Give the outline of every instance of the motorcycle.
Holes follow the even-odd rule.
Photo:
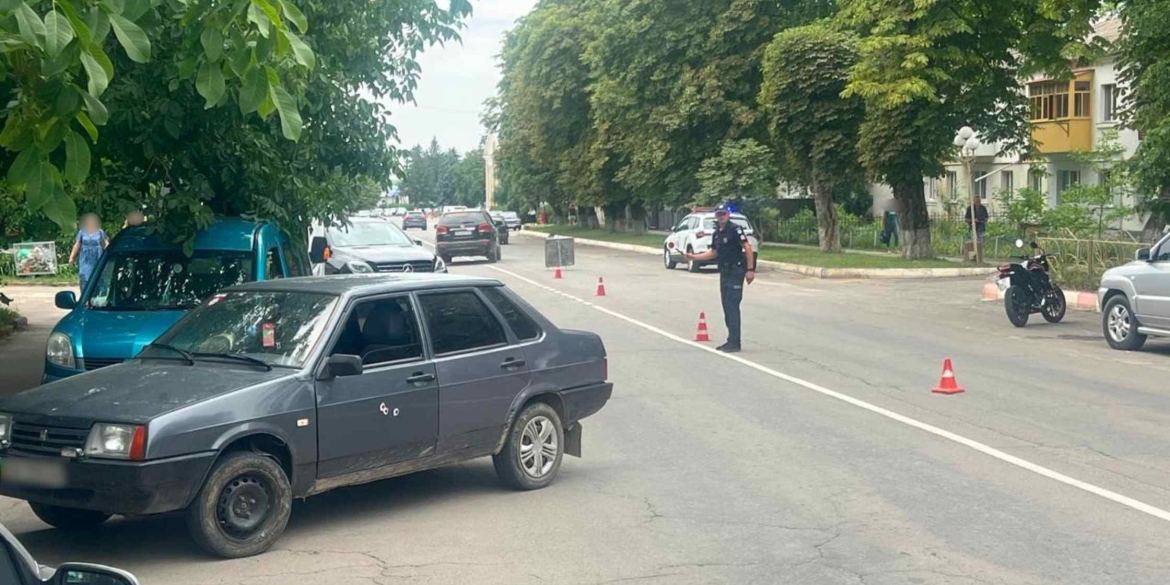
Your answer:
[[[1046,253],[1037,243],[1033,242],[1029,245],[1036,253],[1031,257],[1026,255],[1014,256],[1023,262],[1000,266],[997,282],[1000,289],[1004,292],[1005,311],[1011,323],[1017,327],[1025,327],[1031,314],[1040,313],[1048,323],[1058,323],[1064,318],[1067,308],[1064,293],[1060,287],[1053,283],[1049,275],[1051,268],[1050,261],[1053,256]],[[1016,247],[1022,250],[1024,246],[1023,240],[1016,240]]]

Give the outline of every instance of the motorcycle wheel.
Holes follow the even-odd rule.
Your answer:
[[[1006,292],[1004,301],[1005,303],[1005,311],[1011,323],[1016,327],[1021,328],[1026,326],[1031,312],[1031,305],[1028,293],[1022,287],[1012,286]]]
[[[1052,290],[1041,312],[1045,320],[1051,323],[1058,323],[1064,318],[1067,309],[1067,305],[1064,293],[1058,286],[1052,284]]]

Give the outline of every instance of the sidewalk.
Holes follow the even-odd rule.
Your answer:
[[[0,343],[0,396],[7,395],[39,385],[43,371],[44,355],[47,339],[53,327],[66,312],[54,307],[54,297],[56,293],[67,288],[44,286],[14,286],[4,288],[6,294],[14,299],[11,308],[18,311],[28,319],[29,329],[17,332]]]

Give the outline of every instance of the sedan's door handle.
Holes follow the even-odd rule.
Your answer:
[[[436,378],[434,374],[419,372],[417,372],[406,379],[406,382],[413,384],[427,383],[435,380]]]
[[[509,358],[502,363],[501,363],[500,367],[506,369],[520,368],[526,366],[526,361],[522,359],[513,358]]]

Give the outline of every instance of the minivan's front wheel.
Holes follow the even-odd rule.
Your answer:
[[[535,402],[524,408],[516,418],[501,452],[493,456],[493,464],[500,479],[511,487],[522,490],[533,490],[545,487],[553,481],[559,470],[564,452],[564,436],[561,418],[552,407],[542,402]]]
[[[30,508],[37,517],[44,522],[60,530],[73,531],[96,528],[110,518],[110,514],[95,511],[42,504],[30,502]]]
[[[1137,331],[1138,324],[1132,314],[1132,310],[1126,297],[1122,294],[1118,294],[1110,299],[1106,304],[1103,311],[1103,328],[1105,337],[1110,346],[1115,349],[1125,351],[1139,351],[1146,341],[1147,337]]]
[[[197,544],[208,553],[225,558],[240,558],[260,554],[272,546],[284,531],[291,512],[292,492],[287,478],[282,468],[271,458],[254,452],[235,452],[225,456],[217,462],[202,488],[187,510],[186,517],[189,530]]]

